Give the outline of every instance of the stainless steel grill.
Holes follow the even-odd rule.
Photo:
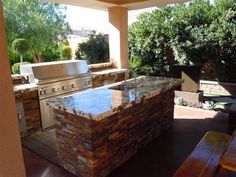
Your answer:
[[[82,90],[88,89],[92,87],[92,79],[90,74],[88,68],[86,61],[82,60],[74,60],[72,61],[49,62],[45,63],[33,64],[21,65],[20,70],[21,74],[27,76],[29,79],[30,83],[36,83],[38,86],[38,91],[40,107],[41,117],[42,129],[45,129],[54,125],[53,115],[52,110],[48,107],[46,103],[48,99],[59,97],[63,97]]]

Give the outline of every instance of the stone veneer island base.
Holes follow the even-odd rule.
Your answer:
[[[68,111],[68,107],[59,105],[54,103],[54,114],[56,122],[56,133],[58,144],[58,154],[59,164],[64,168],[79,177],[105,177],[113,170],[118,167],[132,156],[136,154],[137,151],[145,147],[149,142],[158,137],[161,132],[167,129],[172,125],[174,109],[174,88],[180,83],[180,81],[173,84],[164,85],[154,94],[147,96],[139,94],[143,96],[135,95],[133,102],[132,100],[128,101],[117,107],[114,104],[109,106],[116,107],[111,111],[113,112],[96,118],[80,112],[74,108]],[[112,94],[116,95],[122,92],[121,97],[127,97],[128,94],[123,95],[125,91],[121,91],[111,90]],[[113,99],[118,100],[117,95]],[[103,104],[98,101],[96,104]],[[64,102],[69,104],[70,102]],[[130,98],[130,93],[128,95]]]

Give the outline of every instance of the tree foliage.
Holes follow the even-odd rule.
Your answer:
[[[211,48],[209,48],[209,51],[211,51],[211,55],[214,59],[214,61],[216,65],[218,75],[220,80],[223,80],[227,82],[236,82],[236,69],[235,71],[236,65],[236,1],[234,0],[218,0],[214,9],[213,10],[213,17],[214,19],[208,29],[206,29],[206,33],[208,34],[209,38],[209,43],[211,44]]]
[[[150,74],[167,75],[170,70],[169,65],[171,62],[168,57],[170,49],[169,43],[168,24],[166,20],[171,14],[173,7],[165,7],[167,8],[158,9],[150,13],[145,13],[139,16],[137,22],[133,23],[129,29],[129,50],[131,66],[133,62],[137,63],[137,60],[140,59],[140,65],[147,69]]]
[[[71,47],[67,45],[63,45],[62,47],[61,45],[60,52],[60,59],[63,60],[68,60],[72,59],[72,51]]]
[[[65,14],[66,7],[62,5],[56,3],[52,3],[42,0],[3,0],[4,16],[6,27],[8,43],[9,45],[17,38],[24,38],[28,41],[30,48],[30,52],[33,57],[37,60],[39,60],[39,55],[44,51],[46,46],[50,46],[56,43],[65,41],[67,35],[70,31],[68,23],[65,20],[66,17]]]
[[[56,61],[60,59],[60,45],[56,43],[53,43],[55,44],[49,46],[45,46],[45,47],[42,52],[43,58],[45,62]]]
[[[136,22],[132,24],[129,30],[129,53],[131,65],[132,65],[133,61],[140,63],[139,65],[148,68],[149,73],[160,75],[168,75],[172,72],[170,66],[176,63],[183,64],[191,64],[191,63],[203,66],[205,62],[212,60],[218,73],[218,79],[226,81],[235,82],[236,80],[236,75],[233,77],[233,67],[235,67],[236,51],[236,4],[235,0],[218,0],[215,5],[210,4],[209,0],[196,0],[189,3],[181,4],[158,8],[152,12],[141,14]]]
[[[109,58],[109,46],[105,39],[105,36],[101,34],[97,34],[97,35],[93,33],[89,35],[89,39],[87,42],[79,43],[75,54],[78,59],[82,59],[87,61],[89,63],[99,63],[106,62]]]

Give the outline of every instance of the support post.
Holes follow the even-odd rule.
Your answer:
[[[1,39],[0,46],[0,69],[1,73],[0,80],[0,176],[5,177],[26,177],[24,166],[20,137],[16,113],[16,108],[14,96],[13,91],[13,86],[11,78],[10,67],[7,51],[7,46],[3,15],[3,8],[2,1],[0,1],[0,41]]]
[[[128,9],[124,7],[112,7],[108,9],[109,15],[110,28],[109,29],[109,39],[110,55],[110,59],[114,66],[118,68],[123,68],[128,69]]]

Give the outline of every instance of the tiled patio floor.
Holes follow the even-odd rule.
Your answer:
[[[143,150],[136,155],[120,167],[112,172],[108,177],[171,177],[180,165],[207,131],[212,130],[228,133],[228,115],[223,113],[219,113],[211,111],[207,111],[196,109],[177,106],[175,109],[175,118],[174,122],[173,127],[164,133],[157,139],[151,143]],[[65,171],[59,167],[52,164],[27,150],[28,149],[23,148],[27,177],[74,177],[73,175]]]

